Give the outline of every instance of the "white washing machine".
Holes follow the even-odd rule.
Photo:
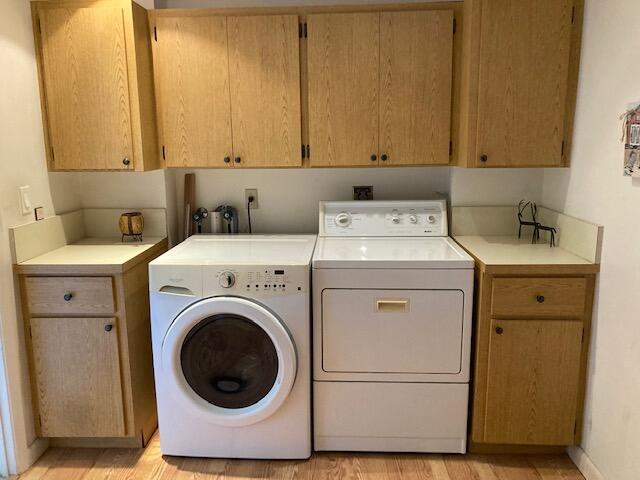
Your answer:
[[[161,451],[167,455],[233,458],[297,459],[309,457],[311,452],[310,361],[310,261],[316,240],[315,236],[210,236],[193,236],[150,263],[150,289],[152,341]]]
[[[316,450],[439,452],[464,453],[466,449],[473,276],[474,261],[448,236],[446,201],[365,201],[361,202],[322,202],[320,206],[320,233],[313,258],[314,444]]]

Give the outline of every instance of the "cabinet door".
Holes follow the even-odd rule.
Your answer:
[[[168,167],[219,167],[231,164],[232,149],[227,37],[227,19],[221,16],[173,17],[159,16],[156,20],[157,40],[155,47],[155,62],[158,93],[158,107],[162,139],[165,150],[166,163]]]
[[[31,318],[32,346],[37,394],[41,424],[41,437],[96,437],[125,435],[125,429],[117,334],[115,318]]]
[[[228,26],[233,144],[235,166],[260,167],[276,167],[297,166],[301,165],[300,59],[299,54],[298,15],[264,15],[258,16],[228,17]]]
[[[490,167],[505,166],[556,166],[561,164],[572,22],[572,0],[482,0],[478,112],[477,165]],[[486,161],[479,160],[485,154]]]
[[[66,8],[42,9],[39,14],[42,46],[42,59],[46,108],[53,162],[55,170],[110,169],[133,169],[132,137],[126,49],[133,47],[125,45],[123,8]]]
[[[451,111],[453,24],[453,12],[444,11],[383,12],[381,16],[380,121],[380,153],[381,165],[448,164],[451,123]]]
[[[572,444],[574,436],[583,328],[582,321],[562,320],[494,320],[491,324],[492,328],[489,343],[489,360],[486,399],[486,413],[484,429],[484,441],[491,443],[516,444],[560,445]]]
[[[379,45],[380,13],[346,13],[342,14],[316,14],[307,16],[308,32],[309,118],[311,154],[310,161],[312,166],[353,166],[377,164],[379,112],[378,106],[379,80]]]

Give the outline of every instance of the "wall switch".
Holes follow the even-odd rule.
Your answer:
[[[20,206],[22,215],[26,215],[32,213],[32,206],[30,196],[30,186],[27,185],[19,187],[20,202]]]
[[[246,190],[245,188],[245,205],[249,204],[249,197],[253,197],[253,201],[251,203],[249,207],[251,209],[257,209],[259,208],[258,199],[258,190],[256,189],[251,189],[247,188]]]

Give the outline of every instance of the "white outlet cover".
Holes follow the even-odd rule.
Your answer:
[[[258,190],[254,188],[249,188],[245,189],[245,207],[248,203],[249,196],[253,196],[254,197],[254,201],[250,204],[250,209],[257,209],[259,208],[258,195]]]
[[[20,202],[21,212],[24,215],[30,214],[32,210],[32,205],[30,195],[30,186],[26,185],[28,186],[23,186],[19,187]]]

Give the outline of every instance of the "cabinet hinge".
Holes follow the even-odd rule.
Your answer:
[[[42,421],[41,416],[42,415],[38,414],[38,423],[41,430],[42,427]]]
[[[42,32],[41,27],[41,21],[39,16],[36,17],[37,22],[37,26],[39,34],[43,33]]]
[[[301,153],[302,159],[305,159],[306,157],[306,146],[303,144],[301,147]]]
[[[32,328],[33,327],[29,326],[29,337],[32,338]]]
[[[457,29],[457,23],[456,18],[453,18],[453,34],[455,34]]]
[[[575,6],[576,5],[572,6],[571,23],[573,24],[575,20]]]
[[[451,140],[449,143],[449,156],[452,156],[453,154],[453,144]]]
[[[574,423],[574,438],[577,434],[578,430],[578,423],[577,419]]]
[[[162,147],[162,154],[163,160],[166,160],[166,152],[164,144]]]
[[[302,38],[307,38],[307,24],[306,22],[304,23],[300,23],[299,26],[299,37]]]
[[[51,156],[52,160],[56,160],[55,159],[54,147],[52,145],[50,148],[51,152]]]
[[[299,38],[303,38],[303,27],[302,23],[299,23]]]
[[[157,43],[157,28],[158,27],[154,26],[154,39]]]
[[[307,143],[306,148],[306,157],[309,158],[310,158],[310,147]]]
[[[564,157],[565,146],[565,142],[563,139],[561,146],[561,157]]]

